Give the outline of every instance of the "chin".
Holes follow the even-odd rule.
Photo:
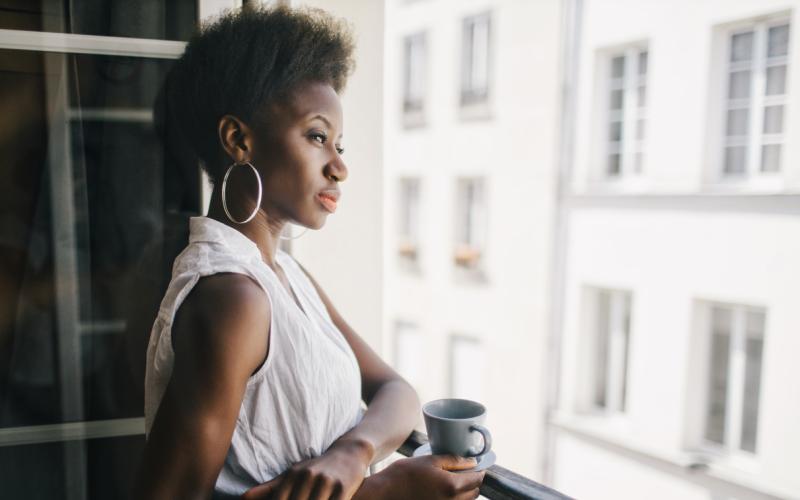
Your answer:
[[[327,216],[325,216],[320,219],[313,225],[308,227],[312,228],[310,229],[318,230],[322,228],[325,224],[327,220]]]

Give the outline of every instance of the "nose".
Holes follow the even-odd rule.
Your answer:
[[[331,161],[325,166],[325,176],[338,182],[342,182],[348,177],[348,170],[346,165],[340,155],[337,153]]]

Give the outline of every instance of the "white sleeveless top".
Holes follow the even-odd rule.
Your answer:
[[[269,351],[266,361],[248,381],[229,450],[215,486],[216,492],[238,495],[255,485],[267,482],[295,463],[321,455],[336,439],[356,425],[362,417],[360,372],[355,356],[342,334],[333,323],[314,286],[293,258],[281,250],[277,251],[276,259],[302,306],[302,311],[272,269],[264,263],[257,245],[239,231],[208,217],[191,217],[189,244],[174,261],[171,279],[151,332],[148,349],[145,382],[145,428],[148,435],[172,371],[174,359],[171,337],[171,327],[177,309],[201,277],[222,272],[240,273],[252,277],[265,291],[271,306]]]

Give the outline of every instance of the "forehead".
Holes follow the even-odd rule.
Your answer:
[[[287,126],[295,125],[301,122],[310,121],[313,117],[321,114],[329,120],[334,128],[341,132],[342,126],[342,110],[340,98],[334,89],[329,84],[318,82],[311,82],[302,84],[291,91],[286,98],[272,105],[273,117]]]

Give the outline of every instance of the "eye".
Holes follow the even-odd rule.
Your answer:
[[[309,137],[313,140],[318,142],[323,145],[327,141],[327,137],[328,136],[323,133],[319,132],[312,132]]]
[[[344,152],[345,151],[344,148],[340,147],[341,146],[336,146],[337,153],[340,155],[342,155]]]

